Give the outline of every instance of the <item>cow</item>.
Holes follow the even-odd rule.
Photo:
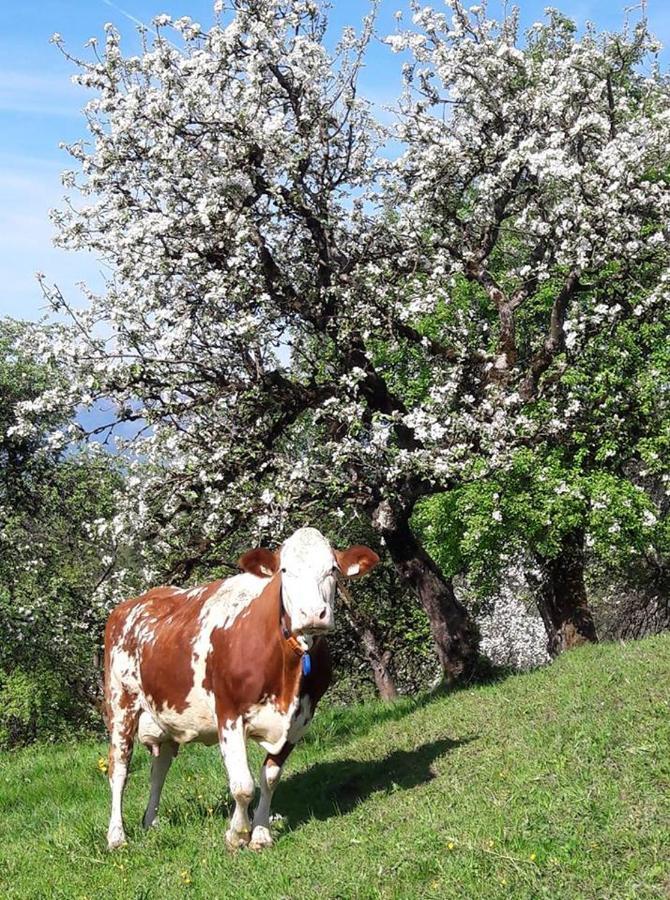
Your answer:
[[[300,528],[275,551],[263,547],[248,551],[237,562],[243,573],[196,588],[159,587],[121,603],[110,613],[105,632],[105,709],[110,738],[108,774],[112,798],[107,840],[110,850],[126,843],[122,815],[122,798],[135,738],[152,753],[150,795],[142,823],[146,829],[156,824],[161,793],[168,770],[181,745],[194,741],[220,746],[235,806],[224,840],[232,851],[246,845],[255,851],[272,845],[269,823],[271,801],[285,761],[308,726],[332,675],[325,635],[334,628],[334,604],[338,579],[364,576],[380,561],[376,553],[364,545],[336,551],[316,528]],[[250,824],[249,809],[256,788],[247,762],[246,738],[255,739],[267,752],[260,773],[260,796]]]

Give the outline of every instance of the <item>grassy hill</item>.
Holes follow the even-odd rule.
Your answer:
[[[125,804],[129,846],[111,855],[104,849],[109,800],[106,779],[97,764],[106,746],[95,742],[32,748],[0,757],[0,896],[4,898],[224,898],[504,898],[656,898],[670,896],[670,635],[624,645],[606,645],[574,651],[547,669],[447,695],[337,710],[320,710],[310,736],[293,755],[275,799],[274,811],[281,814],[275,848],[262,854],[226,852],[223,838],[228,802],[222,764],[215,748],[186,747],[177,759],[165,788],[161,827],[145,835],[138,825],[147,796],[149,757],[141,747],[136,750]]]

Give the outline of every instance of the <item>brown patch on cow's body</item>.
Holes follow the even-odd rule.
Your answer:
[[[302,677],[302,657],[293,651],[281,632],[280,621],[281,615],[280,576],[276,575],[251,604],[246,614],[237,618],[230,627],[213,629],[203,688],[216,696],[216,714],[220,726],[246,713],[256,704],[271,700],[279,713],[286,715],[295,699],[304,693],[309,694],[313,708],[328,687],[331,675],[330,659],[325,641],[320,638],[315,639],[311,653],[313,663],[311,675]]]
[[[110,656],[112,648],[118,647],[136,661],[143,692],[155,710],[168,706],[181,713],[187,708],[187,697],[193,685],[192,654],[193,644],[199,630],[199,615],[206,600],[219,589],[222,583],[220,579],[192,592],[170,587],[155,588],[142,595],[123,602],[110,615],[106,631],[105,648],[106,696],[108,691]],[[133,624],[123,634],[129,619],[134,614]]]
[[[188,696],[193,686],[193,647],[200,629],[199,617],[205,602],[223,583],[218,581],[211,584],[199,595],[190,598],[183,594],[154,598],[146,613],[155,622],[153,639],[142,644],[140,659],[140,673],[144,692],[151,700],[152,705],[157,711],[166,705],[180,714],[188,707]]]

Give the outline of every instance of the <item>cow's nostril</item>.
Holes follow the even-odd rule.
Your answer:
[[[319,615],[319,619],[321,619],[321,620],[325,618],[327,611],[325,607],[324,608]]]

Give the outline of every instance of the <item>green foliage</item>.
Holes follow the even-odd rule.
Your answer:
[[[71,736],[73,723],[90,724],[90,716],[82,715],[81,703],[63,674],[42,663],[29,671],[22,668],[15,668],[10,672],[0,671],[0,749],[23,745],[37,740],[42,741],[63,739]]]
[[[539,900],[569,900],[600,897],[653,900],[664,895],[670,849],[668,796],[670,721],[667,692],[670,675],[670,636],[660,636],[622,646],[617,643],[578,649],[544,669],[489,685],[438,696],[424,695],[392,705],[372,702],[346,709],[319,708],[313,727],[288,760],[273,802],[275,847],[265,853],[227,853],[222,835],[231,806],[217,748],[183,747],[167,778],[158,827],[144,833],[139,823],[148,794],[149,757],[141,747],[135,754],[126,795],[127,848],[110,854],[105,848],[110,792],[99,762],[106,752],[105,744],[90,742],[30,748],[0,757],[0,894],[7,900],[86,897],[122,898],[227,897],[231,884],[240,900],[273,900],[278,897],[425,900]],[[263,754],[252,752],[252,771],[258,772]]]
[[[97,695],[99,675],[95,663],[107,609],[94,598],[95,589],[112,564],[111,548],[99,533],[99,525],[113,516],[114,492],[122,477],[107,454],[63,453],[50,448],[47,436],[64,422],[36,409],[33,415],[39,429],[28,437],[14,431],[16,404],[32,400],[54,383],[55,375],[47,366],[38,366],[17,350],[24,326],[5,320],[0,321],[0,636],[0,670],[3,674],[0,719],[0,743],[56,736],[90,721],[90,705]]]
[[[453,346],[462,347],[460,352],[481,350],[482,346],[493,352],[495,346],[497,318],[482,288],[463,276],[454,276],[447,303],[443,298],[437,298],[432,313],[415,318],[411,324],[418,335],[436,341],[446,348]],[[410,408],[421,404],[425,401],[434,382],[436,373],[435,363],[421,346],[400,336],[391,341],[373,337],[368,341],[376,370],[383,375],[390,390]],[[462,329],[467,326],[465,334]]]
[[[64,672],[74,681],[86,686],[84,693],[94,694],[96,676],[93,663],[107,610],[96,605],[94,593],[97,584],[112,562],[105,556],[109,548],[98,538],[96,523],[111,516],[113,508],[113,490],[118,482],[112,467],[105,459],[90,461],[85,457],[68,457],[40,470],[40,481],[31,487],[25,505],[17,505],[4,517],[0,573],[0,628],[7,638],[0,646],[0,667],[47,665],[55,672]]]
[[[670,308],[661,308],[648,315],[640,304],[648,287],[658,275],[658,262],[653,259],[640,266],[633,279],[630,270],[615,260],[592,275],[574,301],[577,307],[599,304],[604,317],[610,309],[624,308],[633,313],[614,320],[611,329],[596,330],[576,357],[566,348],[558,354],[545,378],[547,385],[527,410],[533,429],[542,429],[557,418],[563,422],[562,432],[551,440],[524,447],[523,433],[519,434],[521,448],[511,453],[509,464],[492,476],[461,485],[450,493],[422,499],[415,510],[414,525],[446,574],[467,573],[475,591],[482,599],[495,593],[503,564],[517,555],[551,560],[560,554],[562,538],[573,530],[584,532],[590,561],[599,569],[601,578],[637,578],[646,557],[653,557],[655,565],[670,558],[667,492],[670,481]],[[517,313],[517,336],[520,358],[528,359],[537,349],[549,311],[564,280],[564,273],[541,284]],[[475,293],[466,294],[457,284],[454,296],[459,304],[478,303]],[[504,260],[514,247],[506,247],[496,275],[504,283]]]
[[[600,470],[583,471],[580,460],[566,460],[563,450],[545,449],[544,453],[522,450],[515,457],[508,471],[496,477],[473,483],[448,493],[424,499],[417,507],[413,521],[426,542],[426,546],[445,572],[452,575],[467,571],[476,592],[482,597],[495,590],[502,565],[517,553],[524,552],[551,560],[560,554],[563,535],[584,528],[593,555],[620,573],[651,544],[667,549],[667,520],[656,518],[656,508],[647,492],[624,477]]]

